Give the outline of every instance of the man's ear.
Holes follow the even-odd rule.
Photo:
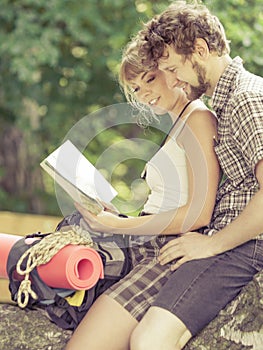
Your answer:
[[[210,54],[209,48],[206,41],[205,40],[201,38],[197,38],[195,41],[194,53],[198,58],[200,60],[206,60]]]

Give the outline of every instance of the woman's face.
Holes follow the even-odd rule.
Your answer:
[[[166,81],[164,72],[158,70],[153,70],[139,74],[131,83],[130,86],[133,92],[135,98],[138,102],[146,104],[151,107],[156,114],[162,114],[173,111],[178,99],[178,97],[184,92],[179,89],[172,89],[168,88]]]

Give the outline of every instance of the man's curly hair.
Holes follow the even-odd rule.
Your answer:
[[[190,3],[183,1],[178,1],[171,5],[162,13],[154,18],[144,25],[143,29],[138,34],[141,41],[140,55],[145,63],[152,67],[157,67],[159,59],[163,56],[166,45],[172,45],[177,53],[183,55],[184,59],[188,58],[194,51],[195,47],[195,42],[197,38],[201,38],[205,40],[211,53],[214,52],[221,56],[230,52],[229,42],[226,38],[225,31],[218,18],[210,13],[206,6],[197,1]]]

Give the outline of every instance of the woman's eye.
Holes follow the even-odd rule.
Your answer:
[[[175,67],[173,68],[169,68],[169,72],[174,73],[176,72],[177,68]]]
[[[134,87],[136,88],[130,88],[131,93],[135,93],[139,91],[139,87]]]
[[[147,83],[153,82],[152,81],[156,78],[154,76],[150,77],[147,81]]]

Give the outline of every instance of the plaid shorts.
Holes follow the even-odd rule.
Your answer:
[[[170,240],[174,239],[177,236],[159,236],[151,239],[146,242],[139,244],[133,236],[130,250],[132,262],[132,270],[121,280],[112,286],[106,291],[104,293],[111,297],[124,307],[137,321],[140,321],[155,299],[161,288],[167,281],[169,276],[171,275],[170,264],[163,266],[160,265],[157,259],[160,248]]]

